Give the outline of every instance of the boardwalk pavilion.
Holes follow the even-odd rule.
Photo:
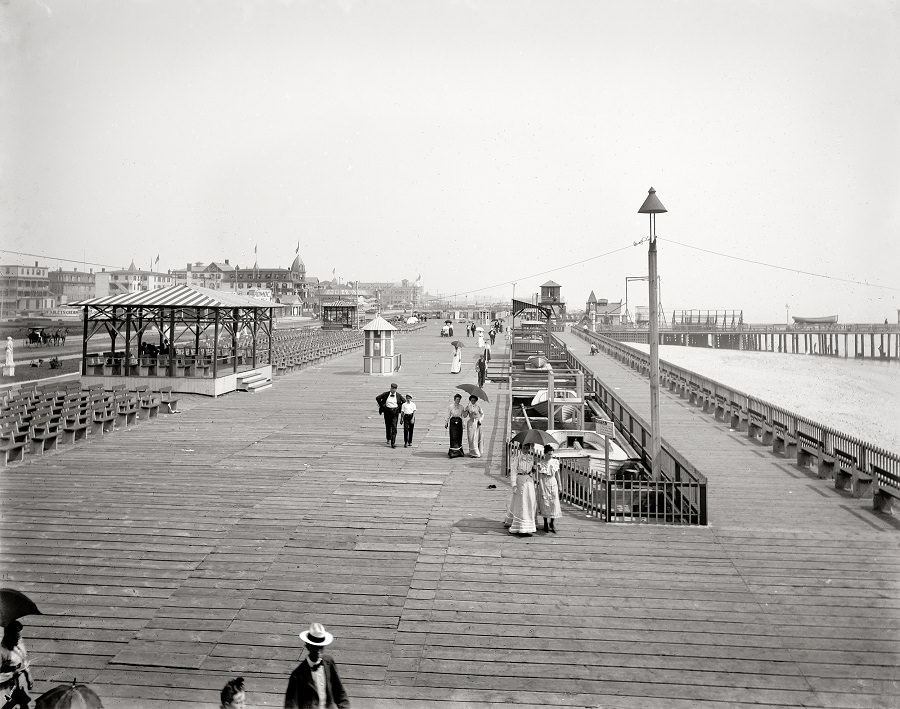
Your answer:
[[[239,379],[260,373],[271,379],[271,364],[274,309],[284,307],[278,304],[233,293],[186,285],[175,286],[90,299],[70,304],[83,309],[82,379],[86,384],[100,383],[107,387],[124,384],[128,389],[148,384],[154,389],[170,385],[174,391],[216,396],[238,389]],[[88,355],[88,341],[100,332],[109,334],[109,348],[100,355]],[[257,343],[259,334],[269,343],[266,350],[258,352]]]

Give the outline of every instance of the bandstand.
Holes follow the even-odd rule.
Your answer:
[[[172,391],[215,396],[237,390],[243,380],[272,376],[271,355],[274,310],[282,305],[229,292],[184,285],[154,290],[135,292],[80,301],[71,306],[83,308],[82,380],[85,385],[100,384],[107,388],[122,384],[129,389],[147,385],[156,390],[162,387],[172,387]],[[103,330],[110,336],[110,348],[101,354],[88,355],[88,341]],[[260,334],[269,344],[266,350],[258,351],[257,344]]]

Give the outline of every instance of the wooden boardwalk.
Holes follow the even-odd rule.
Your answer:
[[[710,478],[710,527],[678,528],[605,524],[567,508],[556,535],[510,536],[501,524],[510,486],[500,472],[506,392],[489,383],[485,457],[448,460],[443,413],[457,383],[474,381],[473,347],[461,375],[449,375],[450,347],[434,327],[398,338],[405,366],[395,379],[419,404],[415,448],[386,448],[374,398],[391,379],[363,376],[358,352],[277,380],[267,392],[181,400],[182,412],[0,472],[3,583],[31,594],[46,615],[24,619],[38,692],[74,677],[95,686],[107,707],[217,707],[218,689],[234,675],[247,678],[249,706],[277,706],[302,649],[297,633],[317,620],[337,636],[331,649],[356,707],[624,707],[894,707],[900,705],[900,540],[894,520],[871,514],[870,503],[850,498],[724,428],[666,393],[662,397],[663,434]],[[604,356],[587,359],[640,410],[647,382]]]

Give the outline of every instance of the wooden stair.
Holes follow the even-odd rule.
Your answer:
[[[237,390],[241,391],[252,392],[250,393],[261,391],[272,387],[272,382],[270,378],[261,372],[253,372],[238,377],[237,384]]]

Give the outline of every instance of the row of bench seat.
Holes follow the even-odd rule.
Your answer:
[[[103,435],[118,429],[133,426],[137,421],[155,418],[161,408],[168,413],[177,413],[178,398],[170,386],[152,392],[148,385],[127,391],[123,384],[104,390],[100,384],[83,389],[78,381],[59,384],[33,386],[5,392],[0,399],[0,461],[4,466],[24,460],[26,454],[40,454],[57,449],[60,442],[70,445],[96,435]]]
[[[824,479],[833,479],[835,489],[848,491],[855,497],[873,496],[873,507],[877,511],[890,513],[894,499],[900,498],[900,477],[872,462],[862,463],[856,453],[833,446],[827,451],[818,437],[808,435],[800,431],[790,430],[787,425],[753,409],[751,400],[743,404],[678,376],[661,373],[661,383],[735,430],[747,433],[748,437],[772,448],[773,453],[796,459],[797,465],[803,468],[815,463],[818,477]]]

